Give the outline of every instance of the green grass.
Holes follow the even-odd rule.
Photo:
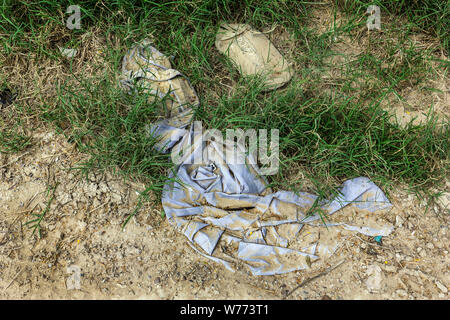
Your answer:
[[[13,111],[12,105],[4,106],[0,105],[0,153],[13,153],[22,151],[28,147],[31,143],[31,137],[23,131],[23,121],[21,121],[20,117],[17,117],[17,112]]]
[[[372,1],[350,0],[336,0],[336,3],[347,13],[354,16],[358,16],[365,12],[368,6],[372,4],[380,7],[380,11],[382,21],[386,18],[392,19],[406,28],[405,32],[408,33],[419,31],[436,37],[440,40],[444,49],[448,52],[450,47],[450,1],[442,0],[443,1],[433,0],[394,0],[388,1],[376,0]]]
[[[76,144],[79,150],[91,156],[89,160],[76,166],[84,173],[94,170],[116,170],[130,179],[144,180],[149,187],[143,194],[154,191],[159,195],[170,164],[167,157],[152,151],[153,140],[145,134],[145,126],[158,118],[158,103],[148,104],[145,95],[130,96],[117,89],[116,75],[120,67],[120,59],[133,42],[151,34],[158,49],[173,58],[173,66],[188,76],[201,98],[201,106],[195,110],[195,119],[203,121],[203,127],[224,130],[231,128],[280,129],[281,168],[277,175],[270,177],[270,184],[276,188],[300,190],[303,183],[289,178],[298,170],[302,169],[315,186],[314,191],[324,196],[345,179],[363,175],[372,179],[385,188],[397,186],[398,182],[406,183],[416,190],[439,184],[448,172],[448,126],[438,126],[431,112],[427,123],[419,126],[411,124],[405,128],[393,123],[380,105],[388,94],[395,93],[398,97],[405,87],[420,88],[424,81],[434,75],[431,65],[435,50],[448,50],[448,1],[430,1],[408,7],[406,1],[383,2],[375,1],[382,9],[383,34],[364,35],[367,1],[336,1],[333,10],[343,10],[347,19],[322,33],[309,24],[312,8],[322,8],[324,4],[305,1],[218,1],[110,1],[107,5],[86,1],[45,1],[38,4],[30,1],[3,1],[0,7],[1,59],[6,65],[15,54],[29,55],[29,59],[60,61],[57,44],[81,48],[86,38],[94,33],[104,41],[105,60],[110,69],[97,65],[102,72],[94,76],[72,76],[57,85],[56,94],[44,103],[34,104],[17,102],[14,107],[19,116],[35,118],[38,124],[44,122]],[[258,79],[243,79],[234,67],[214,47],[215,35],[219,21],[248,22],[259,29],[271,29],[275,24],[291,34],[292,61],[298,66],[295,77],[285,88],[264,94]],[[0,127],[0,150],[11,152],[23,150],[28,144],[27,136],[13,129],[23,124],[15,123],[10,116]],[[68,30],[65,26],[66,10],[70,3],[81,6],[82,30]],[[362,37],[370,37],[361,47],[363,51],[353,55],[335,51],[343,36],[356,41]],[[441,48],[418,49],[410,36],[423,32],[440,40]],[[339,76],[329,83],[324,80],[331,68],[339,69]],[[328,58],[344,54],[344,63],[329,63]],[[70,75],[78,58],[72,62],[62,61]],[[448,61],[442,61],[438,68],[440,72],[448,72]],[[406,19],[406,25],[399,25],[394,18]],[[0,73],[0,81],[8,83],[7,75]],[[231,94],[228,87],[235,87]]]
[[[48,186],[47,190],[46,197],[50,197],[47,203],[45,208],[42,212],[38,214],[34,213],[31,213],[32,216],[34,216],[34,219],[30,220],[25,223],[26,227],[27,226],[34,231],[32,231],[32,236],[34,235],[36,231],[40,239],[42,237],[41,226],[41,224],[46,214],[49,212],[51,203],[54,199],[54,193],[57,186],[57,184],[53,186]]]
[[[79,83],[72,85],[62,84],[58,90],[58,108],[53,108],[48,105],[43,105],[39,113],[42,120],[47,122],[55,127],[57,131],[65,135],[69,141],[75,143],[80,151],[91,155],[88,161],[79,164],[77,168],[87,175],[88,171],[94,169],[115,171],[116,169],[130,177],[138,178],[147,177],[152,186],[152,190],[160,190],[165,180],[165,170],[170,167],[169,156],[152,151],[155,140],[148,136],[144,128],[157,117],[160,109],[157,102],[150,104],[146,103],[148,96],[144,94],[135,96],[129,95],[117,89],[116,84],[107,79],[92,85],[92,79],[80,79]]]
[[[323,177],[330,176],[342,179],[362,175],[384,182],[393,177],[399,177],[420,184],[428,181],[431,177],[443,175],[443,168],[437,165],[440,159],[446,159],[448,148],[448,131],[436,129],[432,118],[425,126],[412,126],[402,129],[388,121],[390,116],[375,103],[363,106],[353,101],[352,97],[340,96],[332,98],[326,95],[320,96],[311,91],[305,91],[300,87],[290,86],[283,93],[275,92],[262,98],[257,88],[245,89],[231,97],[222,97],[217,106],[202,105],[198,112],[198,117],[205,123],[204,127],[212,127],[220,129],[231,128],[278,128],[280,132],[280,151],[283,156],[281,160],[285,170],[293,163],[310,168],[315,176]],[[285,182],[281,172],[278,181],[281,187]]]
[[[17,127],[11,129],[7,128],[3,128],[0,132],[0,153],[11,153],[18,152],[23,150],[30,145],[30,137],[16,132]]]

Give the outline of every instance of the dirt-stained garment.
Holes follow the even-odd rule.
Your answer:
[[[176,169],[170,172],[162,194],[162,204],[168,220],[172,225],[185,235],[196,252],[217,262],[232,270],[239,264],[248,266],[254,275],[273,275],[307,268],[318,259],[328,257],[335,252],[346,236],[356,232],[372,236],[388,236],[394,226],[379,221],[376,211],[390,209],[391,205],[384,193],[369,179],[361,177],[345,181],[341,186],[339,195],[333,199],[317,203],[317,196],[309,193],[295,193],[287,191],[272,192],[267,186],[267,181],[251,156],[246,156],[243,163],[227,163],[225,153],[226,149],[236,147],[234,143],[207,139],[193,128],[191,106],[198,106],[195,91],[187,80],[182,80],[184,85],[171,86],[166,81],[178,76],[185,79],[179,72],[171,68],[169,61],[147,41],[132,47],[123,60],[122,84],[130,90],[138,83],[146,86],[160,96],[170,94],[172,90],[179,90],[164,119],[150,126],[150,133],[161,138],[156,147],[159,151],[178,155]],[[353,206],[353,213],[340,216],[338,211],[346,206]],[[152,65],[148,70],[142,65],[143,59]],[[335,213],[332,222],[326,218]],[[170,75],[158,78],[157,73],[162,70],[159,74]],[[136,52],[140,52],[142,56],[136,60]],[[157,64],[159,58],[165,65]],[[238,143],[237,148],[245,148]],[[313,205],[315,210],[310,210]]]

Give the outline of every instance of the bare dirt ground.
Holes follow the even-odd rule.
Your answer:
[[[346,239],[345,243],[330,260],[313,263],[311,269],[277,276],[253,276],[245,269],[231,272],[194,252],[183,235],[176,232],[160,214],[162,208],[146,206],[130,221],[122,232],[121,224],[137,205],[137,192],[144,189],[143,185],[125,182],[108,174],[89,175],[88,180],[78,176],[70,169],[83,157],[61,136],[43,130],[34,134],[32,147],[23,153],[10,156],[0,155],[0,299],[116,299],[282,299],[293,289],[304,281],[343,261],[339,267],[293,292],[287,299],[320,299],[326,296],[332,299],[449,299],[448,289],[450,284],[448,215],[444,211],[449,206],[450,192],[444,195],[440,202],[424,215],[424,209],[414,196],[400,191],[390,195],[394,208],[380,218],[395,225],[395,231],[379,245],[370,238],[356,235]],[[50,197],[47,193],[48,185],[57,185],[54,198],[42,223],[42,240],[24,224],[33,219],[31,212],[38,213],[44,211]],[[74,265],[81,269],[81,289],[71,289],[67,282],[72,275],[67,269]]]

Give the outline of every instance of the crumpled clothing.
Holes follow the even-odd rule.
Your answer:
[[[357,225],[347,222],[324,222],[321,215],[330,215],[349,205],[363,211],[374,213],[379,210],[389,209],[391,205],[383,192],[367,178],[361,177],[345,181],[342,185],[338,196],[330,201],[324,201],[313,214],[308,214],[317,199],[316,195],[304,192],[296,194],[289,191],[272,192],[267,186],[265,178],[259,174],[259,168],[250,162],[243,164],[226,163],[223,153],[216,152],[219,148],[215,141],[203,141],[196,147],[187,148],[190,152],[184,157],[185,161],[178,166],[163,189],[162,200],[164,211],[170,223],[183,233],[197,250],[207,257],[224,264],[227,268],[233,269],[238,259],[248,266],[254,275],[273,275],[308,268],[312,261],[331,256],[339,247],[339,236],[343,237],[355,231],[369,236],[388,236],[393,229],[392,225],[380,225],[375,221],[362,221]],[[188,143],[196,138],[187,139],[195,132],[187,130],[179,144]],[[203,153],[203,164],[191,164],[196,153]],[[306,232],[306,238],[300,235]]]
[[[259,167],[248,156],[243,163],[227,163],[224,150],[231,147],[228,142],[216,141],[212,139],[203,139],[202,134],[193,129],[193,124],[178,126],[170,119],[150,125],[150,134],[161,138],[155,149],[159,151],[178,155],[175,170],[169,172],[168,180],[163,188],[162,201],[163,208],[169,223],[186,236],[192,248],[198,253],[233,270],[242,265],[247,266],[254,275],[274,275],[308,268],[319,258],[327,258],[336,252],[345,237],[357,233],[373,236],[389,236],[394,226],[378,221],[376,212],[392,208],[391,204],[383,192],[367,178],[359,177],[345,181],[339,189],[339,194],[333,199],[326,201],[319,201],[316,195],[304,192],[298,193],[287,191],[272,192]],[[347,215],[340,217],[338,211],[347,206],[353,206],[352,218]],[[336,222],[329,219],[336,212]],[[239,148],[245,148],[237,142]]]

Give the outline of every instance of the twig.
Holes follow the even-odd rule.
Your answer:
[[[345,260],[343,260],[339,262],[339,263],[332,267],[327,268],[326,270],[319,274],[302,282],[301,284],[296,287],[288,293],[286,295],[284,298],[285,299],[298,289],[304,286],[310,282],[318,278],[327,274],[335,269],[345,262]]]
[[[260,287],[257,286],[250,283],[248,283],[246,284],[256,289],[261,290],[276,296],[276,292],[272,290]]]
[[[19,217],[18,215],[13,222],[7,227],[7,231],[6,232],[2,238],[1,242],[0,240],[0,245],[2,245],[6,243],[8,242],[6,241],[5,240],[6,237],[10,232],[11,225],[12,227],[18,219]]]
[[[36,203],[33,208],[21,211],[16,213],[16,214],[20,215],[21,214],[27,213],[33,211],[39,204],[40,203]]]
[[[30,151],[28,151],[19,156],[14,160],[8,163],[1,166],[0,165],[0,169],[1,169],[10,165],[16,162],[21,158],[26,155],[30,153]]]
[[[376,243],[372,243],[364,239],[358,235],[355,236],[360,239],[362,241],[370,245],[371,246],[378,248],[388,249],[389,250],[394,252],[398,252],[395,249],[395,248],[389,246],[383,245],[380,246],[380,245]]]
[[[33,195],[35,196],[33,196],[27,200],[26,204],[24,206],[25,210],[27,208],[36,197],[40,192],[40,191],[37,192]]]
[[[107,202],[104,203],[89,211],[89,212],[85,215],[90,216],[88,215],[95,211],[99,209],[109,203]]]
[[[14,277],[3,291],[6,291],[16,279],[23,270],[24,268],[23,266],[19,271]]]

